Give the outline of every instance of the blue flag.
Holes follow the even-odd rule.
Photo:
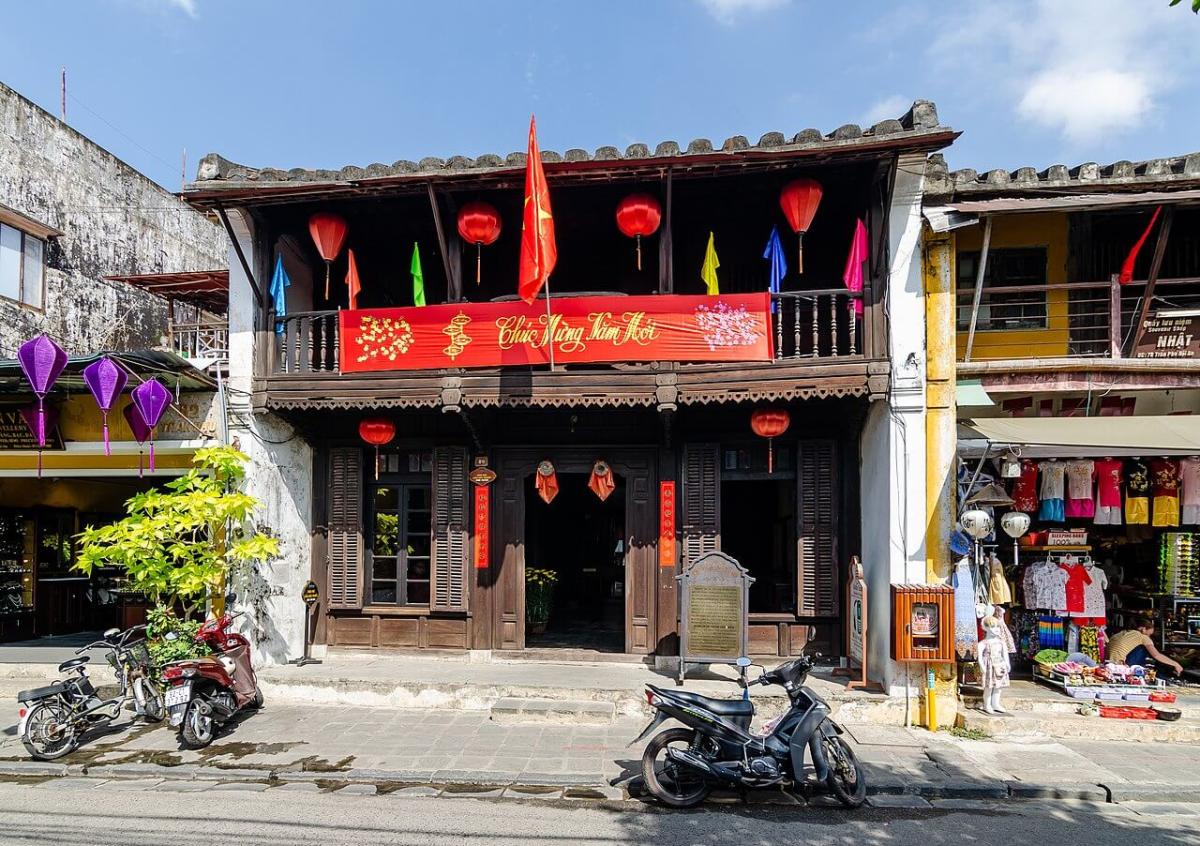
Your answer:
[[[286,288],[290,287],[291,282],[282,262],[282,255],[278,255],[270,286],[270,294],[274,302],[276,319],[286,316]],[[283,324],[276,320],[276,333],[283,333]]]
[[[781,283],[788,270],[786,259],[780,241],[777,225],[772,231],[763,254],[763,258],[770,262],[769,291],[773,294],[778,294],[781,289]],[[771,308],[773,314],[776,310],[776,302],[772,299]]]

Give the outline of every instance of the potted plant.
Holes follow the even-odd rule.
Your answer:
[[[554,588],[558,578],[557,572],[551,569],[527,567],[525,571],[526,588],[525,597],[526,619],[529,634],[538,635],[545,632],[553,603]]]

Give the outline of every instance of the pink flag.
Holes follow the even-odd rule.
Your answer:
[[[843,276],[844,283],[848,291],[855,293],[861,293],[863,289],[863,267],[868,257],[868,247],[867,230],[861,218],[856,221],[855,229]],[[856,316],[861,317],[863,313],[863,304],[862,297],[854,298],[854,308]]]

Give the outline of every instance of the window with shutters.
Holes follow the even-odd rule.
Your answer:
[[[363,556],[362,527],[363,477],[363,451],[358,448],[334,448],[329,451],[328,490],[328,524],[327,599],[329,609],[357,609],[363,606]]]
[[[720,549],[721,539],[720,487],[721,483],[720,450],[718,444],[691,443],[684,445],[681,482],[682,490],[682,560],[684,564],[697,559],[705,553]]]
[[[837,617],[840,613],[838,526],[839,483],[837,469],[837,444],[828,439],[801,440],[798,446],[797,525],[797,614],[802,617]]]
[[[433,546],[431,611],[466,611],[468,606],[467,573],[468,545],[471,510],[469,506],[468,458],[466,449],[461,447],[437,447],[433,454]]]

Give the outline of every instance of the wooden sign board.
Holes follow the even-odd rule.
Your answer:
[[[317,585],[314,581],[310,580],[306,584],[302,592],[302,598],[305,603],[310,606],[319,601],[319,590]]]
[[[754,579],[735,559],[721,552],[714,551],[705,554],[685,566],[683,572],[676,578],[681,584],[680,666],[678,682],[682,683],[688,663],[734,663],[748,651],[748,590]]]
[[[1142,322],[1133,351],[1133,357],[1145,359],[1200,360],[1200,314],[1188,312],[1178,315],[1160,313]]]
[[[35,450],[39,448],[36,439],[26,423],[20,411],[20,406],[14,405],[0,407],[0,450]],[[64,449],[63,439],[57,426],[51,426],[48,421],[46,428],[46,444],[42,449],[47,451]]]
[[[847,689],[862,688],[880,688],[877,684],[867,678],[867,641],[869,609],[868,604],[868,589],[860,559],[856,556],[851,559],[850,572],[847,588],[847,607],[848,611],[847,630],[848,655],[846,667],[835,670],[833,674],[850,676],[851,680],[847,682]]]

